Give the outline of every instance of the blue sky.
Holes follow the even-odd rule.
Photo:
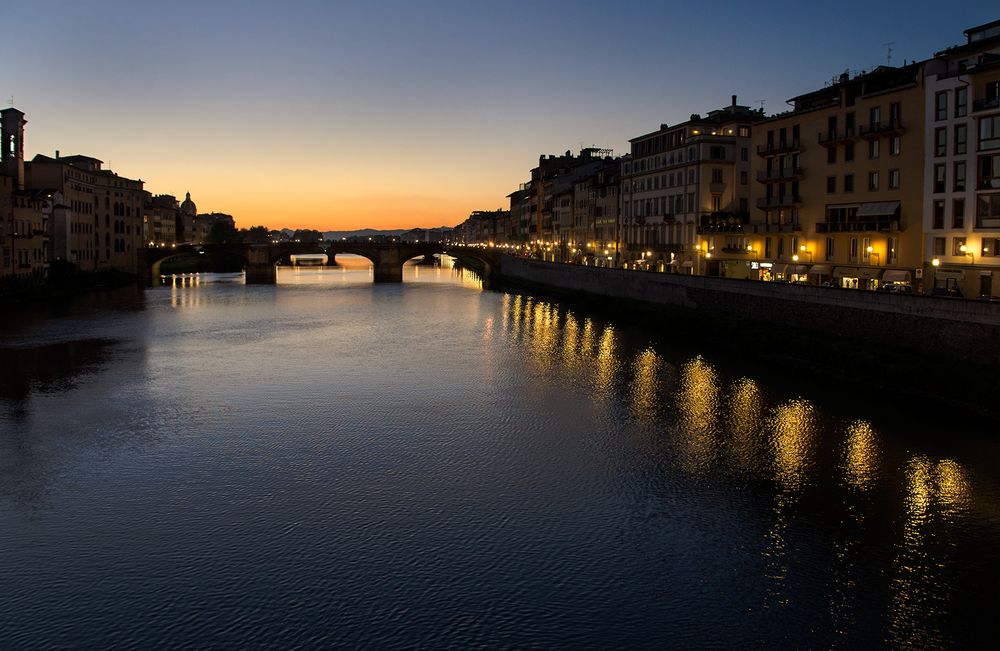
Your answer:
[[[454,224],[471,210],[499,208],[540,155],[595,144],[624,152],[629,138],[729,103],[730,94],[771,114],[785,109],[787,98],[818,88],[844,70],[866,69],[886,61],[885,42],[894,42],[894,63],[925,57],[963,39],[962,30],[1000,17],[996,2],[969,2],[955,7],[927,2],[844,3],[825,7],[799,2],[697,4],[672,2],[573,3],[383,2],[176,2],[158,4],[97,0],[85,3],[57,1],[5,7],[5,38],[0,40],[0,93],[28,114],[28,152],[86,153],[103,159],[121,174],[143,178],[152,192],[192,193],[202,209],[232,212],[240,223],[331,228]]]

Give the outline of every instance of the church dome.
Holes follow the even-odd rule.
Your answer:
[[[180,207],[181,211],[187,214],[197,214],[197,208],[195,203],[191,199],[190,192],[187,192],[185,200],[181,203]]]

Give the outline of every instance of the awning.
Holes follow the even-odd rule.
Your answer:
[[[830,275],[831,271],[831,267],[828,265],[813,265],[810,269],[808,273],[810,275]]]
[[[911,282],[911,275],[909,271],[901,270],[886,270],[883,275],[882,281],[887,283],[892,282],[903,283],[907,283]]]
[[[774,274],[785,274],[788,267],[788,265],[784,263],[775,263],[770,270]]]
[[[992,276],[993,271],[987,270],[981,270],[980,273],[981,276]]]
[[[900,201],[890,201],[888,202],[872,202],[862,203],[856,214],[859,218],[863,217],[894,216],[899,209]]]
[[[867,280],[874,279],[878,279],[882,271],[882,270],[875,268],[865,268],[863,267],[858,269],[858,278]]]
[[[802,275],[806,275],[809,268],[805,265],[793,265],[789,270],[789,274]]]
[[[953,280],[960,281],[965,279],[965,271],[958,269],[938,269],[935,274],[935,279],[946,280]]]
[[[836,278],[858,278],[858,269],[849,267],[836,267],[833,272],[833,276]]]

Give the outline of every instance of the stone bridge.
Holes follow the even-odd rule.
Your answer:
[[[272,244],[226,244],[186,245],[168,249],[150,248],[146,250],[146,265],[150,284],[154,284],[160,276],[160,267],[164,261],[177,256],[201,253],[226,254],[243,259],[247,284],[273,284],[276,280],[276,265],[294,254],[325,253],[332,259],[339,253],[360,255],[371,261],[374,268],[374,283],[402,282],[403,264],[413,258],[445,253],[481,268],[487,278],[499,268],[500,256],[491,250],[434,243],[391,243],[340,241],[308,243],[287,242]]]

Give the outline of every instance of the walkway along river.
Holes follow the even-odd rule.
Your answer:
[[[993,424],[928,405],[855,403],[858,386],[822,390],[776,367],[750,365],[653,328],[520,293],[484,291],[474,277],[453,270],[407,267],[403,284],[374,285],[367,269],[280,270],[277,286],[245,286],[240,276],[191,276],[154,290],[3,321],[0,355],[0,638],[10,647],[148,645],[212,647],[415,645],[582,647],[747,646],[824,647],[973,645],[992,633],[1000,574],[994,551],[1000,546],[1000,447]]]

